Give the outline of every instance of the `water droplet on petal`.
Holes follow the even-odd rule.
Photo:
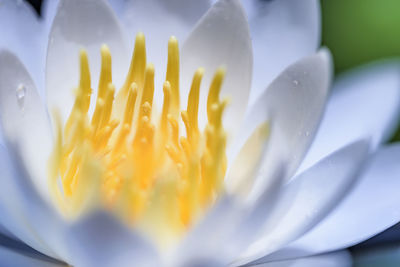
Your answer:
[[[24,109],[24,103],[26,91],[26,88],[24,84],[21,84],[17,87],[16,92],[16,96],[18,105],[22,112]]]
[[[308,136],[310,135],[310,132],[308,131],[306,131],[305,135]]]
[[[299,83],[299,81],[297,80],[293,80],[293,83],[296,87]]]

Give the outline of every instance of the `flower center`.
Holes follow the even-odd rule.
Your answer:
[[[186,110],[180,111],[179,80],[179,47],[175,37],[171,37],[168,44],[168,59],[166,79],[163,85],[164,102],[160,113],[153,108],[154,82],[154,66],[146,61],[146,52],[144,35],[140,32],[136,38],[134,50],[128,74],[125,82],[117,94],[112,82],[111,55],[106,44],[101,47],[102,62],[97,97],[92,116],[88,114],[92,96],[91,81],[87,53],[82,50],[80,54],[80,80],[74,104],[69,117],[63,127],[59,116],[55,116],[57,132],[53,153],[50,159],[49,183],[51,192],[63,212],[68,215],[78,214],[86,207],[100,203],[108,209],[114,211],[127,222],[147,228],[151,225],[153,230],[167,228],[176,234],[182,232],[211,205],[222,188],[226,169],[226,135],[222,123],[222,115],[227,103],[218,99],[225,73],[224,68],[218,68],[210,85],[207,101],[207,112],[208,122],[203,132],[198,127],[198,114],[200,86],[204,70],[200,68],[194,73]],[[185,128],[185,134],[181,135],[180,118]]]

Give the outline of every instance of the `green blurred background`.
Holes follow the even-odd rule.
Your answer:
[[[322,41],[324,45],[330,48],[334,58],[336,75],[350,68],[378,59],[387,58],[400,57],[400,0],[321,0],[322,14]],[[392,141],[400,141],[400,126],[398,132],[393,136]]]
[[[341,72],[352,67],[377,59],[389,57],[400,57],[400,0],[321,0],[322,12],[322,35],[323,43],[331,49],[335,62],[335,67],[337,72]]]

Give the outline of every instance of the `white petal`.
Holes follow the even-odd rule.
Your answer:
[[[0,51],[0,121],[3,128],[11,160],[9,160],[7,154],[3,152],[3,157],[7,164],[3,167],[8,173],[2,177],[4,181],[2,189],[5,190],[4,196],[4,210],[10,214],[10,221],[4,221],[9,224],[3,225],[17,237],[36,249],[48,255],[55,257],[63,256],[62,251],[58,247],[59,242],[57,234],[62,223],[50,204],[50,196],[47,181],[47,164],[51,147],[51,135],[48,118],[34,85],[23,65],[14,55],[7,51]],[[59,256],[55,254],[51,249],[56,249]]]
[[[381,149],[371,159],[368,167],[364,172],[359,181],[347,197],[340,203],[336,209],[311,231],[287,247],[286,251],[302,250],[304,254],[311,254],[334,250],[351,246],[367,239],[390,227],[400,221],[400,197],[398,190],[400,187],[400,178],[399,180],[400,166],[399,162],[400,154],[400,145],[396,144]],[[284,251],[279,254],[286,254]]]
[[[264,158],[264,155],[268,145],[269,129],[270,126],[266,122],[258,126],[247,139],[245,143],[241,148],[239,154],[232,151],[228,151],[228,162],[232,162],[229,167],[227,176],[225,180],[225,188],[228,192],[245,197],[250,193]],[[234,157],[234,161],[232,161],[232,156]]]
[[[140,31],[144,33],[146,37],[146,44],[148,60],[154,64],[156,69],[156,84],[161,88],[165,78],[167,57],[167,44],[170,36],[176,36],[179,41],[184,41],[197,21],[208,9],[210,5],[207,0],[145,0],[147,1],[129,0],[123,2],[119,0],[109,0],[117,10],[123,9],[121,13],[121,18],[127,29],[130,41],[133,45],[135,35]]]
[[[246,16],[242,7],[238,0],[220,0],[209,10],[199,22],[182,47],[182,102],[185,107],[186,100],[191,84],[191,80],[197,68],[204,67],[206,71],[203,79],[200,97],[200,126],[205,125],[205,115],[206,101],[211,80],[217,68],[223,65],[227,68],[226,77],[222,86],[221,97],[228,97],[230,101],[224,116],[224,124],[231,135],[240,123],[246,108],[251,82],[253,56],[249,30]]]
[[[230,258],[231,262],[236,260],[240,254],[242,254],[254,241],[259,239],[259,235],[263,233],[263,227],[273,213],[277,201],[281,196],[284,191],[283,183],[286,169],[284,164],[282,164],[273,172],[269,174],[271,180],[263,190],[261,195],[253,201],[250,201],[248,207],[239,222],[238,225],[231,234],[230,238],[224,246],[225,249],[230,252]]]
[[[2,125],[5,139],[10,143],[17,144],[22,153],[23,159],[37,189],[45,196],[49,196],[47,189],[47,162],[51,150],[52,140],[47,114],[40,98],[37,93],[36,88],[31,78],[25,68],[16,56],[6,50],[0,52],[0,124]]]
[[[39,254],[33,250],[28,248],[25,248],[23,244],[16,244],[18,243],[11,244],[7,244],[9,243],[4,244],[4,240],[2,240],[0,248],[0,266],[13,266],[36,267],[60,267],[62,266],[67,267],[67,265],[56,261]]]
[[[72,257],[69,262],[75,266],[97,266],[101,267],[116,266],[159,266],[160,258],[152,245],[146,240],[132,230],[127,228],[119,221],[114,217],[104,212],[93,212],[70,226],[66,234],[66,242]]]
[[[269,215],[275,201],[279,195],[284,172],[284,165],[280,165],[280,168],[271,173],[271,182],[262,191],[262,195],[252,203],[246,203],[231,195],[223,195],[214,206],[197,225],[193,227],[176,250],[175,258],[180,262],[174,262],[172,266],[188,265],[191,266],[195,263],[214,262],[218,267],[217,263],[221,265],[225,266],[237,258],[238,253],[243,251],[260,231],[262,225]]]
[[[44,0],[42,3],[41,12],[41,16],[44,21],[46,45],[46,49],[47,51],[48,39],[49,35],[53,21],[57,11],[57,7],[59,3],[59,0]]]
[[[191,266],[196,262],[206,262],[215,258],[219,258],[219,263],[226,262],[226,255],[220,251],[222,251],[222,245],[226,242],[228,235],[235,227],[238,219],[243,211],[236,199],[228,195],[225,195],[206,213],[204,218],[188,232],[185,238],[174,251],[174,261],[172,266]],[[207,247],[203,245],[207,243]]]
[[[52,255],[52,251],[39,239],[31,227],[31,222],[28,215],[24,213],[24,209],[27,208],[32,209],[31,203],[26,201],[26,199],[21,188],[16,185],[15,173],[12,168],[13,163],[10,159],[5,149],[0,146],[0,168],[1,176],[0,199],[0,212],[1,216],[0,219],[2,225],[14,236],[36,250],[49,255]],[[37,218],[39,216],[35,213]]]
[[[114,11],[120,19],[121,19],[123,15],[126,10],[127,6],[126,0],[108,0],[108,1],[110,5],[113,9]]]
[[[359,141],[340,150],[326,158],[287,184],[283,189],[283,193],[276,203],[274,215],[273,213],[264,228],[264,234],[255,242],[254,242],[235,264],[243,264],[251,261],[273,252],[288,243],[294,240],[312,228],[331,211],[350,189],[356,179],[359,170],[361,165],[365,159],[368,152],[368,143],[364,141]]]
[[[335,83],[319,130],[309,152],[303,162],[301,169],[305,169],[310,166],[321,158],[340,147],[360,138],[370,137],[374,148],[389,138],[395,129],[400,115],[400,62],[392,61],[387,62],[381,62],[355,69],[339,77]]]
[[[264,267],[322,267],[320,266],[327,267],[351,267],[353,262],[351,254],[348,251],[345,250],[324,254],[303,258],[298,258],[298,259],[278,261],[279,262],[261,263],[257,262],[255,266]]]
[[[9,146],[10,166],[12,169],[12,180],[9,184],[14,184],[16,200],[20,203],[19,209],[16,211],[20,217],[18,219],[22,221],[24,227],[33,233],[33,237],[37,239],[48,251],[38,250],[49,256],[59,259],[66,259],[68,255],[63,241],[63,236],[66,225],[65,219],[61,217],[59,213],[52,204],[45,200],[41,194],[35,189],[25,164],[21,157],[21,152],[17,147]]]
[[[300,60],[286,69],[269,87],[252,107],[246,117],[244,125],[240,128],[245,132],[254,129],[253,125],[257,125],[265,119],[267,113],[272,114],[272,121],[270,138],[266,157],[273,161],[277,155],[286,154],[290,159],[287,176],[289,177],[293,175],[312,141],[322,116],[330,84],[331,76],[331,60],[329,52],[322,50],[320,52],[312,56]],[[264,166],[269,166],[267,161]]]
[[[274,1],[247,0],[243,1],[248,14],[255,58],[254,61],[253,84],[250,99],[251,104],[279,74],[285,68],[301,58],[313,54],[320,45],[320,12],[319,1],[315,0],[297,1],[286,0]]]
[[[73,89],[78,85],[79,79],[79,52],[82,48],[86,49],[88,53],[91,75],[92,88],[97,89],[100,66],[100,48],[102,44],[108,44],[112,55],[113,73],[113,82],[118,89],[121,86],[128,67],[129,55],[126,51],[122,31],[114,14],[111,8],[104,0],[61,0],[53,24],[49,38],[46,71],[46,81],[47,99],[50,110],[56,107],[61,110],[62,117],[66,120],[68,113],[72,107],[74,98],[73,93]]]
[[[119,0],[109,0],[112,4],[112,5],[116,7],[124,5],[125,15],[124,19],[134,19],[131,23],[135,24],[134,26],[142,25],[143,27],[147,28],[152,32],[157,32],[161,34],[160,27],[154,27],[158,21],[163,23],[168,26],[171,30],[175,30],[181,33],[185,34],[185,29],[189,29],[197,22],[210,6],[210,0],[147,0],[145,5],[140,1],[131,0],[125,1],[128,3],[123,3]],[[169,25],[170,21],[180,22],[175,24]],[[144,14],[139,14],[139,11],[144,11],[148,16]],[[141,16],[135,19],[135,14]],[[161,14],[161,17],[156,16]],[[146,10],[145,8],[151,8]]]
[[[1,34],[0,43],[0,49],[8,49],[17,55],[24,63],[32,75],[35,82],[38,86],[40,90],[40,94],[44,96],[44,74],[45,52],[43,48],[43,30],[38,17],[32,7],[24,1],[7,0],[1,1],[0,8],[0,30]]]

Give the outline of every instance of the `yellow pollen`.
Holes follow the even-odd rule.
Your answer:
[[[194,73],[186,110],[180,110],[179,76],[179,48],[177,38],[171,37],[168,43],[168,59],[166,79],[162,87],[164,99],[160,114],[153,107],[153,100],[156,88],[154,82],[155,69],[151,63],[146,62],[146,51],[144,34],[139,33],[136,38],[134,50],[129,70],[125,81],[121,88],[117,91],[112,81],[111,54],[107,45],[101,46],[101,69],[99,81],[97,99],[92,101],[94,108],[93,114],[89,114],[92,93],[88,57],[83,49],[80,54],[80,81],[76,93],[75,102],[63,128],[60,116],[55,113],[55,119],[57,131],[53,153],[49,161],[49,185],[55,200],[65,214],[69,216],[79,214],[90,200],[99,200],[108,209],[112,210],[129,223],[146,229],[150,227],[166,239],[184,232],[215,200],[221,191],[226,170],[226,135],[223,125],[222,117],[228,100],[220,100],[220,93],[225,74],[225,68],[217,69],[210,86],[207,101],[207,112],[208,122],[203,132],[198,126],[200,90],[204,69],[200,68]],[[180,119],[185,127],[185,134],[180,128]]]

